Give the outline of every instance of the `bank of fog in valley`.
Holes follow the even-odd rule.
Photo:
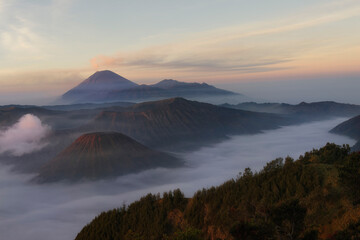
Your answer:
[[[346,119],[335,119],[330,120],[282,128],[277,130],[268,131],[263,134],[236,136],[225,142],[190,153],[183,155],[187,163],[187,168],[171,169],[158,169],[150,170],[137,174],[127,175],[112,181],[101,181],[94,183],[87,183],[71,185],[58,184],[46,185],[31,185],[26,182],[33,176],[27,175],[15,175],[6,167],[1,167],[0,174],[0,230],[2,238],[10,240],[33,239],[53,239],[58,240],[73,239],[85,224],[102,211],[111,209],[133,201],[148,193],[157,193],[179,188],[189,197],[196,191],[204,187],[218,185],[227,180],[234,177],[247,166],[255,170],[261,169],[265,163],[278,157],[290,156],[296,158],[301,154],[314,148],[318,148],[329,142],[334,142],[338,144],[354,144],[354,140],[328,133],[329,130]]]

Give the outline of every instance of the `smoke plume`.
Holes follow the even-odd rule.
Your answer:
[[[33,152],[42,149],[47,143],[43,141],[46,136],[50,131],[50,126],[43,124],[39,118],[31,114],[26,114],[20,118],[18,122],[4,131],[0,132],[0,154],[7,153],[14,156],[19,156]]]

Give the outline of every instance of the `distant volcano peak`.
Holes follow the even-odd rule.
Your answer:
[[[183,82],[172,79],[165,79],[155,84],[145,85],[139,85],[109,70],[105,70],[101,71],[98,71],[79,84],[79,85],[62,95],[61,100],[66,102],[77,103],[125,101],[143,101],[165,99],[170,97],[174,97],[197,98],[202,96],[205,97],[234,96],[239,94],[229,91],[217,88],[211,85],[205,83],[189,82]]]
[[[63,100],[77,101],[83,99],[93,99],[97,97],[102,96],[103,92],[116,91],[120,91],[126,89],[133,88],[139,85],[109,70],[105,70],[103,71],[98,71],[86,79],[77,86],[65,93],[62,97]]]
[[[96,72],[88,78],[78,85],[78,87],[81,87],[85,85],[94,84],[109,84],[113,86],[116,85],[125,85],[127,89],[129,87],[137,86],[137,84],[132,82],[129,80],[109,70],[105,70],[103,71],[98,71]]]

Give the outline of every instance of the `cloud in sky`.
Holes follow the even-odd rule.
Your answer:
[[[18,122],[4,131],[0,131],[0,154],[4,153],[8,153],[14,156],[19,156],[40,150],[45,147],[47,143],[43,141],[46,136],[50,131],[50,127],[43,124],[39,118],[31,114],[27,114],[20,118]]]
[[[33,54],[39,52],[40,43],[42,42],[41,38],[31,29],[27,20],[20,18],[19,17],[17,23],[9,26],[7,30],[1,32],[0,38],[2,47],[8,51],[15,52],[19,52],[23,54],[28,52]]]
[[[199,71],[213,72],[248,73],[267,72],[286,69],[295,68],[297,61],[301,61],[307,53],[320,53],[321,49],[332,44],[326,37],[327,29],[323,32],[312,32],[312,36],[306,36],[307,32],[313,28],[352,18],[360,15],[360,4],[353,1],[348,1],[349,4],[343,4],[339,10],[339,4],[333,5],[329,4],[324,6],[326,11],[317,9],[311,13],[302,13],[295,16],[289,16],[285,19],[234,26],[225,27],[205,32],[190,35],[187,39],[178,42],[148,47],[137,51],[121,52],[110,56],[100,55],[91,59],[91,65],[96,69],[103,68],[120,67],[124,68],[129,67],[139,69],[162,68],[170,70]],[[342,52],[340,46],[337,51]],[[308,64],[312,64],[311,59]]]
[[[37,71],[41,62],[40,68],[50,62],[54,62],[54,53],[58,52],[60,47],[53,35],[57,31],[55,25],[56,21],[62,21],[66,17],[67,11],[75,0],[59,0],[31,2],[22,0],[5,1],[0,0],[0,54],[3,56],[0,62],[2,66],[0,70],[15,68],[20,71],[26,68]]]

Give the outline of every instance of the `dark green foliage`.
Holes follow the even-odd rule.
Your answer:
[[[175,233],[173,239],[176,240],[201,240],[202,238],[202,234],[200,230],[192,228],[189,228],[183,231],[180,231]]]
[[[340,164],[343,162],[344,158],[346,158],[351,150],[349,146],[350,145],[345,145],[341,148],[335,144],[333,143],[327,143],[324,147],[317,150],[314,149],[313,151],[305,153],[305,154],[302,158],[302,155],[299,160],[303,161],[305,163],[316,163],[335,164]]]
[[[276,225],[277,234],[280,236],[280,239],[296,239],[300,234],[304,228],[304,220],[306,213],[306,208],[300,206],[299,202],[296,198],[296,200],[292,200],[282,203],[274,208],[271,212],[271,217]]]
[[[352,196],[355,204],[360,203],[360,157],[359,153],[352,153],[343,161],[341,166],[338,168],[340,168],[339,175],[341,180],[348,191]]]
[[[220,186],[198,191],[190,200],[186,199],[180,190],[164,193],[163,198],[150,194],[127,207],[101,214],[96,218],[79,233],[77,240],[108,239],[162,239],[166,240],[201,239],[272,239],[294,239],[311,240],[324,239],[328,236],[335,236],[335,239],[358,239],[359,223],[337,233],[331,229],[320,232],[323,226],[331,226],[332,219],[341,219],[345,212],[354,210],[342,204],[346,202],[353,202],[355,208],[359,202],[360,153],[351,153],[348,146],[341,147],[334,144],[328,144],[323,148],[306,153],[296,161],[289,157],[284,160],[280,158],[271,161],[259,172],[253,172],[248,168],[235,179],[229,180]],[[170,213],[176,216],[177,221],[169,217]]]
[[[301,239],[304,240],[318,240],[318,234],[319,234],[317,230],[311,230],[305,233],[303,238]]]
[[[154,195],[150,194],[133,203],[127,208],[116,209],[108,212],[103,213],[94,219],[95,224],[89,224],[79,233],[76,239],[90,240],[95,239],[109,240],[116,239],[127,239],[131,240],[136,239],[142,239],[147,240],[154,239],[161,239],[164,234],[171,234],[174,230],[167,217],[169,212],[174,209],[183,210],[187,203],[187,199],[185,199],[183,193],[178,189],[173,192],[164,193],[162,200],[159,195]]]
[[[238,222],[231,227],[229,233],[230,231],[231,236],[236,240],[247,240],[268,239],[273,239],[275,233],[274,231],[274,227],[271,225],[263,223],[262,224],[256,223],[258,224],[247,222]]]

